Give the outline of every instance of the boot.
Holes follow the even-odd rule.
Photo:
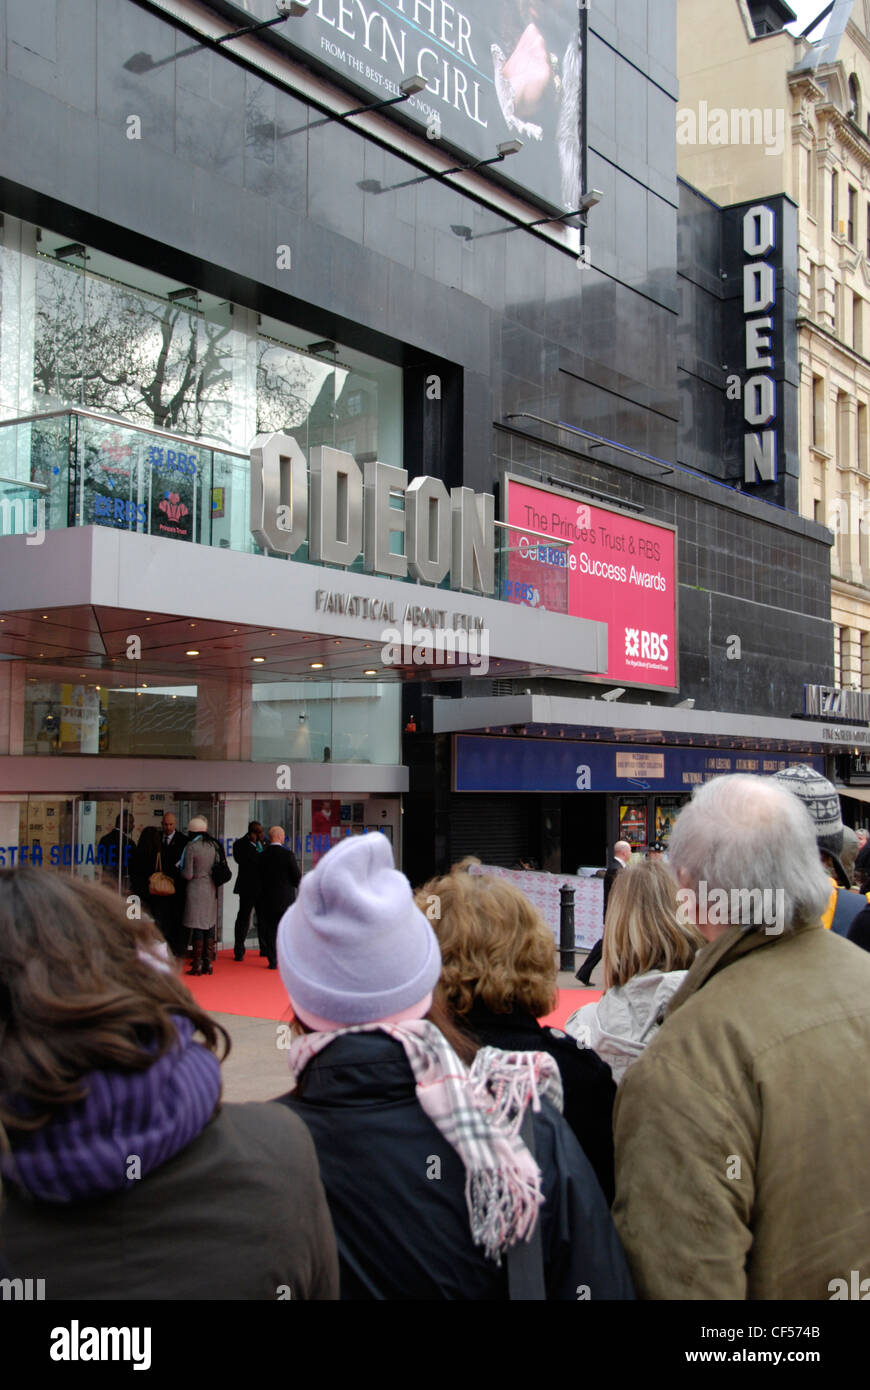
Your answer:
[[[213,971],[213,963],[216,957],[216,946],[214,937],[210,934],[205,937],[204,947],[202,973],[212,975]]]
[[[203,939],[201,933],[197,932],[194,937],[192,962],[190,967],[186,973],[191,976],[200,976],[203,972]]]

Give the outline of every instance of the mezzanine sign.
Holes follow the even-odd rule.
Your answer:
[[[439,585],[448,577],[451,589],[489,595],[495,590],[494,496],[464,487],[447,488],[438,478],[418,477],[409,484],[407,471],[375,461],[366,462],[361,470],[351,453],[322,445],[310,450],[310,468],[297,441],[283,432],[257,436],[251,449],[251,534],[263,550],[292,556],[307,542],[309,562],[352,568],[361,557],[365,572]],[[402,499],[402,507],[393,506],[394,499]]]
[[[806,715],[824,718],[834,718],[866,724],[870,722],[870,692],[844,689],[819,685],[804,685],[804,711]]]

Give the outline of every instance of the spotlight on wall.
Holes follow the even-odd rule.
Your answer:
[[[415,75],[403,80],[399,85],[399,90],[406,98],[417,94],[427,89],[427,83],[426,79],[419,75]]]
[[[76,258],[87,259],[87,253],[86,248],[83,244],[77,243],[71,243],[55,249],[55,257],[59,260],[64,260],[75,257]]]
[[[578,202],[577,212],[581,214],[587,212],[594,206],[602,201],[604,194],[601,190],[591,189]]]
[[[601,698],[606,701],[611,702],[618,700],[626,693],[626,688],[617,687],[602,694]]]

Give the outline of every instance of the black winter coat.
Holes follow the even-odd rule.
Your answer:
[[[465,1195],[466,1173],[461,1160],[417,1102],[414,1076],[401,1044],[382,1033],[342,1035],[315,1057],[303,1073],[301,1091],[280,1098],[305,1121],[313,1137],[338,1242],[342,1299],[439,1300],[496,1300],[508,1298],[506,1268],[488,1260],[472,1241]],[[577,1301],[580,1286],[588,1286],[591,1299],[630,1299],[634,1297],[625,1259],[602,1193],[589,1164],[565,1121],[547,1103],[534,1118],[536,1155],[543,1179],[542,1237],[548,1299]]]
[[[469,1013],[457,1021],[481,1044],[509,1051],[544,1051],[553,1056],[558,1065],[563,1085],[564,1099],[563,1114],[593,1167],[607,1201],[611,1206],[614,1196],[614,1157],[612,1131],[612,1116],[616,1087],[609,1066],[591,1050],[578,1047],[574,1040],[558,1030],[543,1027],[527,1012],[516,1008],[510,1014],[495,1014],[477,1000]]]
[[[232,857],[238,865],[238,871],[233,889],[233,894],[255,898],[259,887],[259,868],[265,849],[258,850],[248,834],[234,840],[232,848]]]
[[[284,846],[271,843],[258,857],[260,861],[257,898],[258,918],[277,925],[286,910],[295,900],[301,874],[295,854]]]

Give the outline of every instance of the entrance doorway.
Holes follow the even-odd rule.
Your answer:
[[[206,816],[210,832],[220,839],[223,833],[223,802],[217,795],[187,796],[183,793],[92,793],[84,791],[74,796],[42,794],[5,801],[0,808],[0,822],[5,833],[0,851],[3,866],[30,866],[72,875],[83,880],[100,883],[122,894],[130,893],[130,860],[143,831],[150,826],[159,827],[164,813],[173,812],[182,831],[194,815]]]

